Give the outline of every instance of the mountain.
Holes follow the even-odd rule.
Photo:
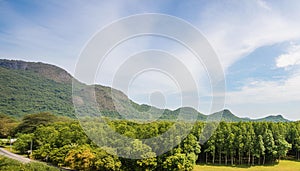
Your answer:
[[[75,80],[74,97],[72,100],[72,83],[73,77],[63,69],[53,65],[37,62],[30,62],[0,59],[0,113],[12,116],[16,118],[20,118],[28,114],[43,112],[50,112],[57,115],[75,117],[74,103],[77,107],[76,110],[81,114],[86,114],[98,116],[100,110],[102,116],[117,118],[121,118],[148,121],[160,119],[165,120],[187,119],[192,121],[196,116],[198,120],[217,119],[221,116],[223,121],[233,122],[244,121],[252,121],[248,118],[240,118],[231,113],[228,109],[209,115],[205,115],[200,113],[194,109],[189,107],[183,107],[175,110],[161,109],[151,106],[143,104],[138,104],[129,99],[123,92],[112,88],[100,85],[86,85]],[[253,121],[288,121],[281,116],[271,116]],[[95,98],[98,104],[84,105],[79,105],[91,101],[89,95],[95,91]],[[119,101],[116,104],[114,100]]]
[[[243,118],[238,117],[231,112],[230,110],[226,109],[223,110],[212,114],[210,116],[212,119],[213,121],[213,118],[218,118],[216,117],[222,115],[222,121],[229,122],[238,122],[242,121],[245,122],[249,121],[258,122],[290,122],[290,121],[286,119],[281,115],[275,115],[277,116],[272,115],[262,118],[257,119]]]
[[[19,61],[14,61],[0,60],[0,97],[1,95],[0,104],[0,112],[17,118],[29,114],[46,111],[50,111],[58,115],[72,116],[74,112],[71,96],[71,84],[66,83],[66,81],[60,80],[62,73],[64,73],[64,70],[43,64],[39,63],[30,63]],[[57,77],[52,69],[49,68],[54,68],[57,73]],[[49,72],[45,71],[49,69]],[[41,70],[37,69],[41,68]]]
[[[271,115],[269,116],[268,116],[264,118],[258,119],[254,119],[254,121],[261,122],[265,121],[266,122],[288,122],[290,121],[286,119],[281,115]]]
[[[30,62],[11,60],[1,60],[0,58],[0,67],[5,68],[10,70],[21,71],[26,71],[26,73],[34,73],[34,75],[39,76],[43,78],[45,78],[49,80],[52,80],[58,83],[65,83],[70,84],[72,81],[72,76],[66,71],[56,66],[39,62],[35,63],[36,62]]]
[[[249,118],[242,118],[238,117],[231,112],[231,111],[227,109],[223,109],[225,110],[221,111],[211,114],[211,118],[218,118],[218,116],[222,116],[222,121],[228,122],[232,122],[247,121],[251,121],[251,119]]]
[[[75,117],[75,112],[72,97],[72,76],[61,68],[51,65],[42,63],[18,61],[14,60],[8,60],[0,59],[0,97],[0,112],[18,118],[22,117],[27,114],[43,112],[50,112],[59,115],[71,117]],[[93,114],[97,115],[99,109],[102,115],[116,118],[137,119],[145,120],[146,119],[152,120],[161,117],[161,119],[167,119],[173,117],[176,112],[159,109],[146,105],[140,105],[132,101],[122,92],[112,88],[99,85],[95,85],[89,86],[81,83],[75,80],[78,89],[73,90],[85,94],[90,92],[91,90],[95,90],[95,92],[97,103],[97,109],[85,105],[83,108],[78,108],[79,112]],[[83,99],[75,96],[74,103],[77,103],[89,101],[89,99]],[[120,102],[121,106],[115,106],[113,99],[115,99]],[[111,96],[112,93],[114,97]]]

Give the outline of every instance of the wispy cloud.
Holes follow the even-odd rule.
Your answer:
[[[264,80],[258,80],[248,79],[239,90],[233,91],[227,93],[227,104],[233,108],[241,111],[240,107],[247,104],[253,108],[246,110],[253,112],[251,115],[258,117],[260,117],[256,114],[262,111],[273,113],[284,113],[287,118],[294,119],[298,119],[298,114],[299,106],[294,104],[299,103],[300,99],[300,67],[299,69],[300,50],[299,45],[292,42],[285,52],[274,59],[277,69],[286,70],[288,71],[284,78],[270,79],[268,81]]]
[[[289,15],[300,16],[300,13],[292,11],[286,13],[278,7],[278,5],[286,7],[294,5],[289,3],[281,4],[271,3],[269,4],[264,1],[233,1],[227,9],[225,5],[216,4],[212,6],[213,10],[209,9],[205,10],[205,16],[204,20],[203,29],[206,34],[208,39],[215,48],[220,58],[225,70],[235,62],[246,56],[257,48],[273,44],[300,38],[300,25],[295,18],[291,18]],[[215,10],[215,13],[210,13]],[[294,14],[290,13],[294,12]]]
[[[87,2],[81,1],[74,1],[70,4],[69,2],[59,2],[51,1],[42,3],[38,1],[26,1],[20,4],[11,1],[0,1],[1,12],[0,21],[0,54],[2,57],[28,60],[35,61],[42,61],[57,64],[66,68],[69,72],[73,73],[76,60],[81,50],[93,34],[106,25],[119,18],[142,11],[142,6],[131,3],[112,1],[108,2],[98,1],[91,1]],[[150,3],[146,9],[153,9]],[[4,45],[10,44],[10,51]],[[128,9],[133,9],[134,5],[134,12]],[[28,10],[32,12],[23,12]]]
[[[300,77],[298,72],[289,77],[287,80],[277,81],[256,81],[250,82],[238,91],[227,92],[227,106],[245,116],[256,117],[260,117],[264,114],[284,114],[284,116],[290,119],[298,119],[299,117],[298,113],[299,109],[298,105],[296,105],[300,100],[300,93],[299,89],[300,85]]]

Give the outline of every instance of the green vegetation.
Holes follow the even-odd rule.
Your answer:
[[[0,113],[0,138],[8,137],[8,136],[12,135],[14,130],[18,124],[18,123],[15,119],[11,117]]]
[[[159,109],[146,105],[140,105],[132,101],[120,91],[99,85],[87,85],[77,82],[78,86],[73,90],[80,95],[87,95],[95,89],[97,104],[103,118],[107,123],[99,122],[99,111],[92,106],[84,105],[78,109],[83,116],[85,122],[79,122],[70,118],[75,118],[72,97],[72,77],[65,71],[55,66],[46,64],[17,61],[0,60],[0,112],[5,114],[0,114],[0,138],[16,137],[17,141],[13,145],[14,150],[22,154],[27,154],[32,148],[31,158],[47,162],[60,167],[64,166],[79,170],[122,170],[126,171],[137,170],[192,170],[197,163],[211,165],[242,167],[259,168],[263,165],[278,163],[288,155],[296,160],[300,160],[300,122],[289,122],[280,115],[276,116],[271,116],[257,120],[237,117],[228,110],[222,111],[212,114],[211,118],[218,118],[222,114],[222,120],[227,122],[215,123],[205,123],[200,121],[206,120],[207,116],[200,113],[192,108],[184,107],[173,111]],[[180,112],[183,117],[197,116],[198,120],[189,134],[183,139],[179,136],[192,124],[181,121],[177,124],[173,124]],[[17,170],[33,169],[33,167],[40,167],[45,170],[47,166],[36,166],[37,164],[6,164],[9,160],[5,158],[1,158],[0,166],[7,170],[13,168]],[[164,133],[174,126],[176,127],[166,142],[162,139],[163,144],[155,144],[151,147],[144,139],[155,137]],[[121,134],[134,139],[125,144],[113,138],[102,138],[108,134],[103,128],[108,127]],[[106,142],[107,146],[100,148],[90,139],[86,136],[86,132],[95,136],[96,140]],[[87,102],[90,96],[74,96],[74,104]],[[150,124],[141,124],[143,120],[157,118],[157,121]],[[116,153],[126,156],[135,156],[136,160],[118,157]],[[117,111],[112,100],[117,99],[121,104]],[[170,151],[158,156],[157,152],[166,150],[166,148]],[[132,119],[129,121],[122,120],[123,116]],[[206,128],[214,131],[212,135]],[[85,124],[85,133],[81,126]],[[122,111],[122,116],[117,112]]]
[[[50,114],[36,114],[26,116],[19,125],[23,125],[22,129],[17,133],[17,140],[14,144],[14,149],[20,153],[25,154],[30,150],[32,145],[33,152],[31,157],[35,159],[51,163],[54,165],[68,167],[78,170],[188,170],[193,170],[196,163],[220,165],[225,165],[237,167],[248,167],[280,163],[287,155],[299,160],[300,148],[300,122],[281,122],[277,123],[269,122],[233,122],[235,123],[221,122],[220,124],[212,123],[208,125],[212,129],[216,129],[210,138],[208,132],[201,132],[206,124],[202,122],[197,122],[187,137],[180,142],[179,137],[172,137],[168,143],[173,144],[181,142],[162,155],[157,156],[156,152],[165,147],[162,143],[150,147],[142,140],[160,135],[172,127],[174,123],[170,121],[159,121],[148,124],[142,124],[121,120],[112,120],[106,119],[106,121],[111,128],[117,132],[128,137],[135,138],[128,144],[124,144],[109,138],[101,139],[103,137],[95,136],[102,140],[108,141],[110,146],[100,148],[88,138],[78,122],[74,120],[59,121],[56,117]],[[93,118],[84,129],[90,134],[101,135],[105,135],[102,128],[104,124]],[[190,123],[180,123],[174,131],[174,135],[181,132]],[[139,159],[129,159],[115,156],[115,152],[138,157]],[[209,138],[205,143],[200,145],[199,140],[208,138]],[[36,118],[31,120],[38,122],[27,122],[28,118]],[[48,122],[47,118],[52,118],[55,122]],[[20,131],[32,129],[32,132]],[[42,124],[35,124],[47,120]]]
[[[72,98],[72,76],[62,69],[53,65],[38,63],[0,59],[0,112],[18,119],[23,117],[24,115],[45,112],[49,112],[61,116],[75,117],[74,108]],[[84,94],[92,90],[95,90],[98,109],[94,109],[86,106],[80,109],[80,113],[87,113],[95,115],[99,115],[99,108],[101,112],[101,115],[106,117],[122,119],[123,116],[134,119],[139,118],[139,119],[156,118],[160,120],[173,120],[177,118],[180,111],[184,117],[193,114],[198,117],[198,120],[205,121],[208,115],[204,115],[191,108],[184,107],[173,111],[159,109],[146,105],[140,105],[132,101],[122,92],[111,88],[99,85],[89,86],[76,82],[78,86],[75,92]],[[234,115],[229,110],[226,110],[211,114],[217,118],[223,113],[222,120],[231,122],[246,121],[250,121],[250,118],[240,118]],[[279,115],[260,119],[257,121],[283,122],[288,121]],[[114,99],[117,99],[121,104],[118,110],[115,109],[114,103],[111,92],[113,92]],[[74,97],[74,103],[80,103],[89,100],[79,97]],[[122,117],[119,113],[117,113],[122,109]]]
[[[1,95],[0,104],[0,112],[14,117],[19,118],[29,113],[35,113],[51,111],[53,113],[59,115],[72,117],[74,113],[71,98],[71,85],[56,82],[45,78],[38,75],[33,72],[29,71],[26,72],[18,70],[11,70],[0,67],[0,97]]]
[[[38,126],[44,125],[44,126],[54,122],[61,121],[66,121],[70,119],[62,117],[57,117],[54,115],[50,113],[46,112],[43,112],[41,113],[32,114],[24,116],[20,124],[18,124],[14,131],[18,133],[31,133],[35,131]]]
[[[37,162],[33,162],[25,164],[22,163],[12,159],[10,159],[6,157],[0,155],[0,171],[59,171],[60,169],[54,167],[48,166],[43,163]]]

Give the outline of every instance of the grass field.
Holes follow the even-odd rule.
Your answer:
[[[213,165],[215,166],[207,165],[196,165],[194,169],[194,171],[300,171],[300,162],[296,161],[286,160],[282,160],[277,164],[269,166],[257,166],[247,167],[246,165],[244,166],[238,166],[234,167],[230,166],[221,166]]]

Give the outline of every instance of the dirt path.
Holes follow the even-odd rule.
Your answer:
[[[2,148],[0,148],[0,155],[2,155],[12,159],[17,160],[23,163],[28,163],[33,161],[33,160],[23,157],[23,156],[12,153]]]

